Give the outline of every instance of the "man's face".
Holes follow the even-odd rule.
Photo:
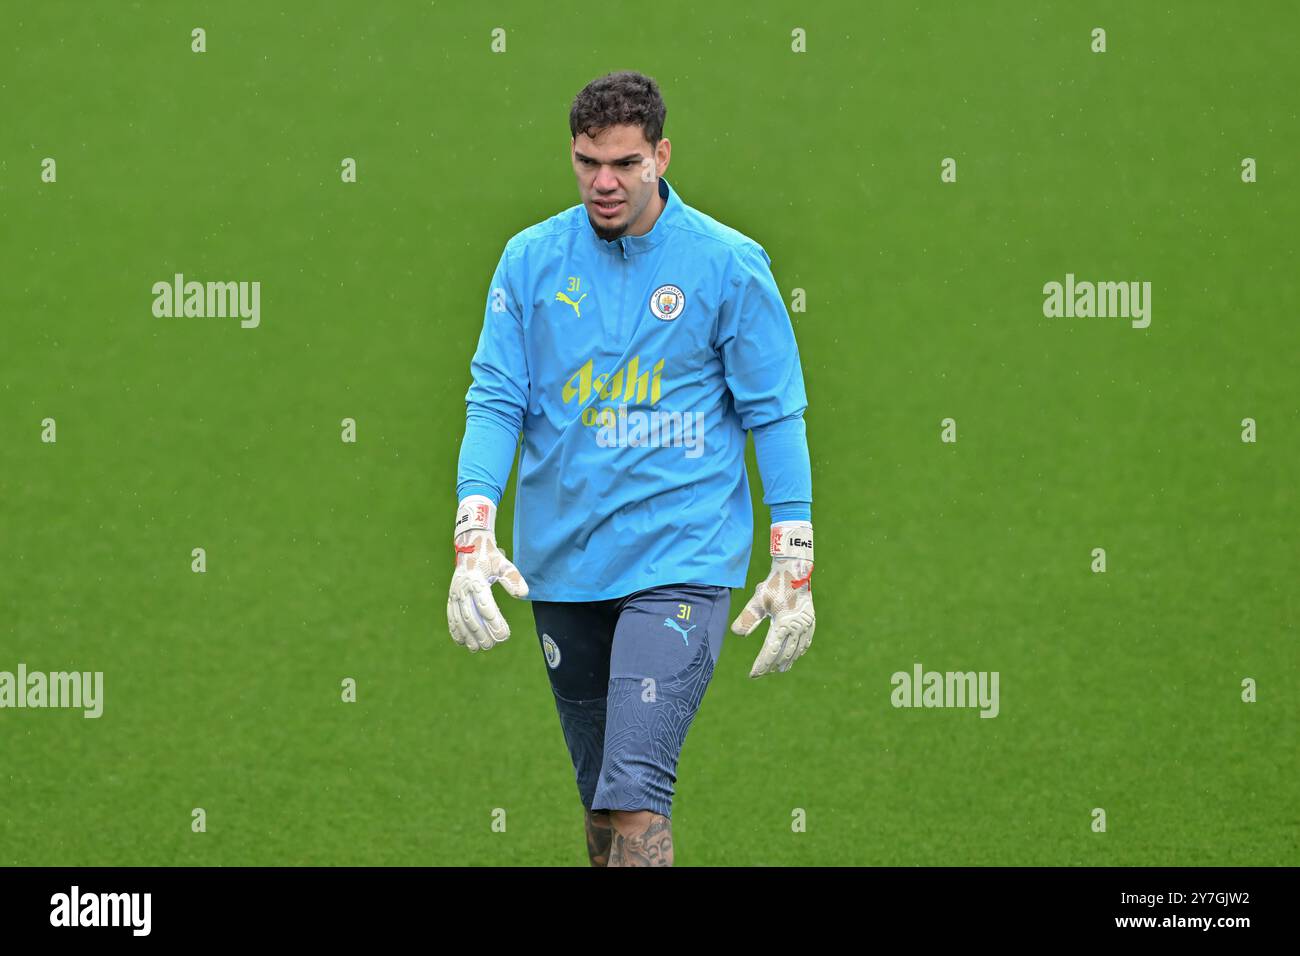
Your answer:
[[[639,126],[619,125],[596,131],[594,138],[581,131],[571,144],[571,158],[583,202],[594,230],[600,238],[610,241],[625,235],[640,235],[649,230],[659,211],[657,204],[658,179],[668,167],[671,143],[664,138],[652,149]]]

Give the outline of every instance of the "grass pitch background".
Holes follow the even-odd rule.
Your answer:
[[[989,3],[767,5],[629,4],[604,23],[580,5],[375,3],[347,8],[232,3],[44,4],[3,13],[0,65],[0,669],[105,671],[105,713],[0,710],[0,862],[7,864],[585,864],[580,806],[527,606],[502,598],[515,638],[473,658],[448,638],[444,610],[463,397],[491,270],[508,236],[578,201],[567,159],[567,108],[580,86],[609,69],[639,68],[661,83],[674,150],[668,177],[686,201],[764,243],[782,290],[807,289],[808,311],[794,316],[807,379],[818,548],[816,643],[788,675],[747,680],[760,639],[731,637],[682,757],[673,827],[681,864],[1292,864],[1300,863],[1297,643],[1297,174],[1297,13],[1292,5]],[[889,675],[919,661],[929,670],[999,670],[1002,714],[891,708]],[[262,326],[244,331],[234,319],[154,319],[150,286],[179,272],[192,279],[261,281]],[[1150,280],[1153,323],[1042,317],[1042,285],[1070,272],[1082,280]],[[1108,573],[1089,573],[1091,548],[1107,548]],[[358,420],[358,444],[339,442],[341,418]],[[957,419],[959,443],[940,444],[939,422]],[[356,158],[359,182],[340,183],[341,158]],[[1243,417],[1259,421],[1258,444],[1240,442]],[[358,680],[358,703],[339,702],[342,678]],[[207,549],[207,574],[190,572],[191,548]],[[44,417],[57,419],[58,444],[39,442]],[[957,183],[939,182],[942,158],[958,160]],[[1107,810],[1108,833],[1090,832],[1091,808]],[[58,183],[40,182],[42,158],[57,159]],[[1259,182],[1240,182],[1245,156],[1258,159]],[[1258,680],[1258,703],[1240,701],[1242,678]],[[507,52],[489,52],[492,28],[507,29]],[[792,28],[806,29],[808,53],[790,52]],[[490,832],[494,807],[508,810],[507,833]],[[192,808],[206,809],[208,832],[190,832]],[[807,833],[790,832],[794,807],[808,811]],[[1089,52],[1096,26],[1107,29],[1107,53]],[[195,26],[207,29],[207,53],[189,50]],[[508,495],[499,536],[510,544]]]

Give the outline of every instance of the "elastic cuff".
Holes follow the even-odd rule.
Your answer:
[[[458,489],[459,501],[474,495],[480,495],[489,499],[495,506],[499,506],[500,496],[494,487],[485,483],[468,482]]]
[[[770,506],[771,524],[793,521],[806,521],[811,522],[811,502],[796,501],[777,503]]]

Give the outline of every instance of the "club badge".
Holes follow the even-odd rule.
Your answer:
[[[543,634],[542,638],[542,642],[544,654],[548,667],[553,670],[559,666],[561,658],[560,650],[552,637],[548,634]]]
[[[650,297],[650,309],[657,318],[664,321],[670,321],[678,318],[684,309],[685,303],[685,296],[681,289],[674,285],[663,285],[656,289]]]

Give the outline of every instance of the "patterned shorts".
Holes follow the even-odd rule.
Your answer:
[[[583,806],[590,810],[649,810],[670,817],[677,762],[686,736],[719,659],[729,608],[728,588],[702,585],[668,585],[640,591],[626,597],[596,602],[532,602],[539,639]]]

